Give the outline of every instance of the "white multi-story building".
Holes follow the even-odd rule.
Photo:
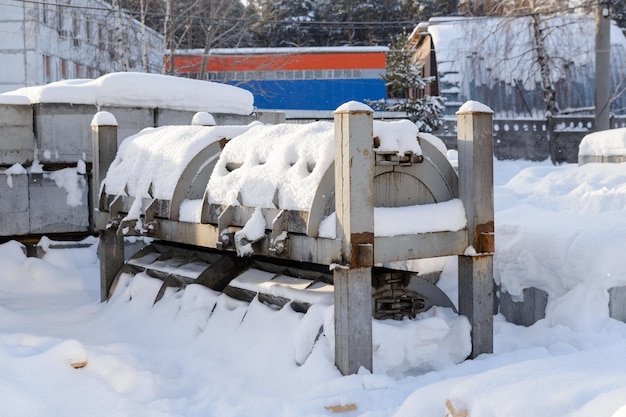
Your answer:
[[[80,78],[94,78],[107,73],[118,71],[130,71],[160,73],[163,66],[163,37],[155,31],[144,26],[138,21],[123,13],[117,14],[110,4],[99,0],[0,0],[0,93],[27,86],[39,85],[61,80]]]

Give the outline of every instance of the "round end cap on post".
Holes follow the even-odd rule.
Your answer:
[[[94,116],[91,122],[91,127],[102,126],[118,126],[117,120],[114,115],[109,112],[103,111],[98,111]]]
[[[459,109],[456,113],[456,115],[471,113],[482,113],[493,114],[494,112],[490,107],[477,101],[471,101],[471,100],[464,103]]]
[[[334,114],[347,113],[373,113],[372,108],[365,104],[357,101],[350,101],[343,104],[337,108],[334,112]]]

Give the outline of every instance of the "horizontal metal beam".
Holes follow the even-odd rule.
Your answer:
[[[456,255],[462,255],[468,246],[467,231],[464,229],[459,231],[453,232],[446,231],[442,232],[434,232],[411,235],[401,235],[385,237],[376,237],[374,245],[374,260],[376,264],[388,262]]]
[[[452,232],[434,232],[412,235],[403,235],[384,237],[375,237],[374,248],[374,262],[377,264],[389,262],[463,254],[468,245],[466,230]],[[254,254],[298,261],[329,265],[333,263],[340,263],[340,241],[336,239],[316,238],[298,234],[288,234],[288,240],[289,250],[282,256],[274,256],[270,250],[270,231],[267,238],[257,242],[254,246]],[[219,230],[217,226],[210,224],[179,222],[165,219],[157,219],[158,225],[148,237],[174,242],[210,248],[216,248],[219,241]],[[104,231],[111,220],[106,212],[95,212],[96,227]],[[234,246],[225,249],[231,251],[235,250]],[[239,228],[230,228],[234,230]]]

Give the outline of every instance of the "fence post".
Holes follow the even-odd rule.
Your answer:
[[[117,121],[111,113],[105,112],[98,112],[91,121],[92,133],[93,171],[92,204],[94,212],[99,211],[99,206],[101,182],[104,178],[109,167],[115,158],[117,150]],[[124,243],[123,236],[117,236],[115,230],[101,230],[99,241],[100,275],[101,301],[106,301],[110,287],[117,273],[124,264]]]
[[[373,183],[374,169],[373,134],[373,111],[366,105],[355,102],[349,102],[339,107],[334,114],[335,148],[335,205],[337,220],[337,238],[342,240],[341,265],[333,270],[334,285],[335,331],[335,364],[343,375],[358,373],[360,366],[372,370],[372,288],[371,284],[374,253],[374,196]]]
[[[458,135],[459,194],[466,211],[469,246],[464,255],[458,257],[459,271],[459,312],[469,319],[471,326],[472,351],[470,357],[474,358],[483,353],[493,353],[494,282],[493,277],[494,227],[493,180],[493,111],[488,107],[480,103],[471,101],[464,104],[457,113]]]

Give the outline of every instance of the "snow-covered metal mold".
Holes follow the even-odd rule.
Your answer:
[[[114,126],[94,124],[94,177],[101,185],[94,199],[96,227],[100,230],[102,298],[106,299],[115,288],[121,275],[140,270],[163,280],[163,290],[198,282],[238,298],[258,297],[279,306],[287,304],[304,313],[311,303],[334,302],[338,339],[338,367],[345,373],[355,372],[356,362],[371,369],[371,351],[355,359],[351,353],[359,333],[371,338],[371,318],[410,318],[434,304],[456,308],[437,286],[415,273],[385,268],[386,263],[443,256],[460,255],[460,312],[467,315],[475,330],[473,355],[491,350],[492,290],[490,278],[493,238],[492,146],[472,144],[475,136],[490,136],[491,114],[469,107],[469,131],[459,144],[459,176],[445,155],[445,147],[436,137],[420,133],[412,122],[373,122],[371,109],[358,103],[348,103],[336,110],[335,122],[316,122],[305,125],[183,126],[154,128],[125,139],[116,154],[99,151],[112,148],[105,142],[116,142]],[[147,249],[123,265],[123,237],[140,236],[155,239],[160,246]],[[183,272],[190,267],[201,269],[196,277]],[[364,326],[365,332],[351,330],[352,326]],[[484,125],[475,121],[486,114]]]

